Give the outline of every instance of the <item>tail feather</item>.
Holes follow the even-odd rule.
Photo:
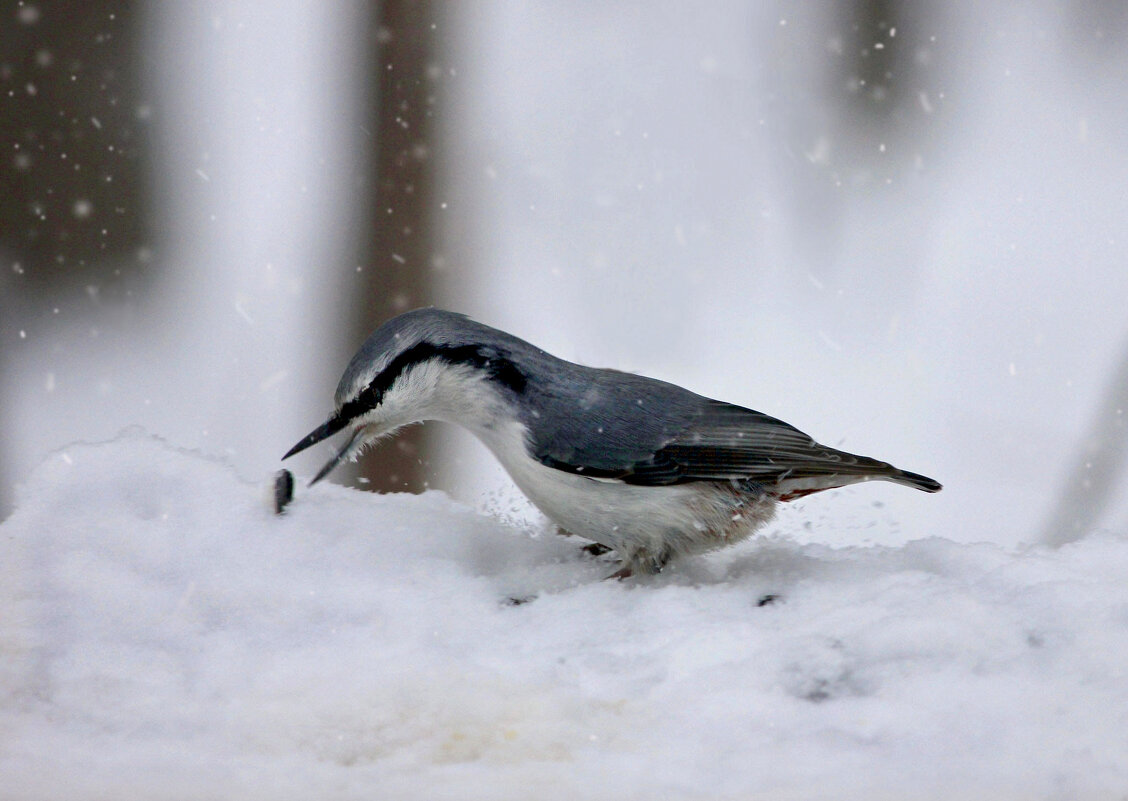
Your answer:
[[[916,488],[926,492],[933,493],[940,491],[943,487],[939,482],[923,475],[894,468],[894,472],[886,476],[881,477],[899,484]]]
[[[851,456],[852,460],[848,470],[836,471],[832,469],[805,472],[797,471],[783,477],[775,484],[780,501],[790,501],[810,494],[853,484],[877,480],[888,481],[932,493],[943,489],[940,483],[926,476],[897,468],[887,463],[865,457]]]

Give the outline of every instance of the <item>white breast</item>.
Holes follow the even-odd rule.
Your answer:
[[[765,496],[742,492],[726,484],[697,483],[655,487],[636,486],[613,480],[595,479],[547,467],[528,455],[525,443],[525,427],[518,423],[509,423],[474,432],[494,454],[523,493],[548,517],[569,532],[615,549],[625,561],[639,563],[652,559],[662,563],[671,556],[705,551],[741,540],[773,516],[775,503]]]

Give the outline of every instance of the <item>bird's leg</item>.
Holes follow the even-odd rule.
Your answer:
[[[610,575],[603,580],[621,580],[632,577],[637,572],[644,575],[652,575],[660,573],[669,561],[672,555],[666,550],[656,555],[651,555],[643,551],[637,551],[628,558],[624,558],[621,568]]]
[[[590,542],[589,544],[581,547],[581,551],[591,556],[596,557],[604,555],[613,549],[596,542]],[[561,527],[557,526],[555,530],[558,535],[566,537],[578,536]]]

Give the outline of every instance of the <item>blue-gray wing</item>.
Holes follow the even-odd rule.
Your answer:
[[[530,452],[542,463],[561,470],[596,477],[629,480],[638,467],[650,464],[656,453],[688,428],[699,415],[706,399],[675,385],[631,374],[608,370],[594,370],[562,362],[561,374],[543,382],[531,381],[526,391],[522,408],[527,416]]]
[[[561,470],[597,477],[617,479],[635,485],[658,486],[700,481],[732,480],[753,482],[794,495],[875,478],[889,480],[936,492],[941,486],[929,478],[897,469],[887,463],[826,447],[791,425],[760,412],[698,396],[686,392],[673,403],[665,396],[649,416],[621,412],[632,407],[615,404],[618,413],[597,415],[600,422],[596,434],[585,428],[542,448],[534,454],[541,462]],[[573,423],[578,430],[591,418],[586,415]],[[645,410],[646,401],[635,406]]]
[[[710,401],[702,409],[699,417],[655,453],[652,459],[633,465],[631,474],[622,479],[631,483],[662,484],[701,480],[748,480],[767,486],[827,488],[869,478],[884,478],[903,481],[910,476],[887,463],[824,446],[805,433],[786,423],[763,413],[722,402]]]

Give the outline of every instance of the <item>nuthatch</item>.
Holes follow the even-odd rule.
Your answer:
[[[399,315],[376,330],[352,358],[336,390],[334,414],[284,455],[285,459],[347,428],[349,437],[341,451],[318,472],[311,484],[376,440],[408,424],[432,419],[463,425],[488,447],[524,494],[561,529],[613,549],[623,561],[616,577],[659,571],[672,557],[703,552],[741,541],[772,518],[777,503],[845,485],[879,478],[934,493],[942,488],[937,481],[876,460],[826,447],[788,424],[760,412],[701,396],[673,384],[612,369],[590,368],[559,359],[514,336],[447,311],[425,308]]]

